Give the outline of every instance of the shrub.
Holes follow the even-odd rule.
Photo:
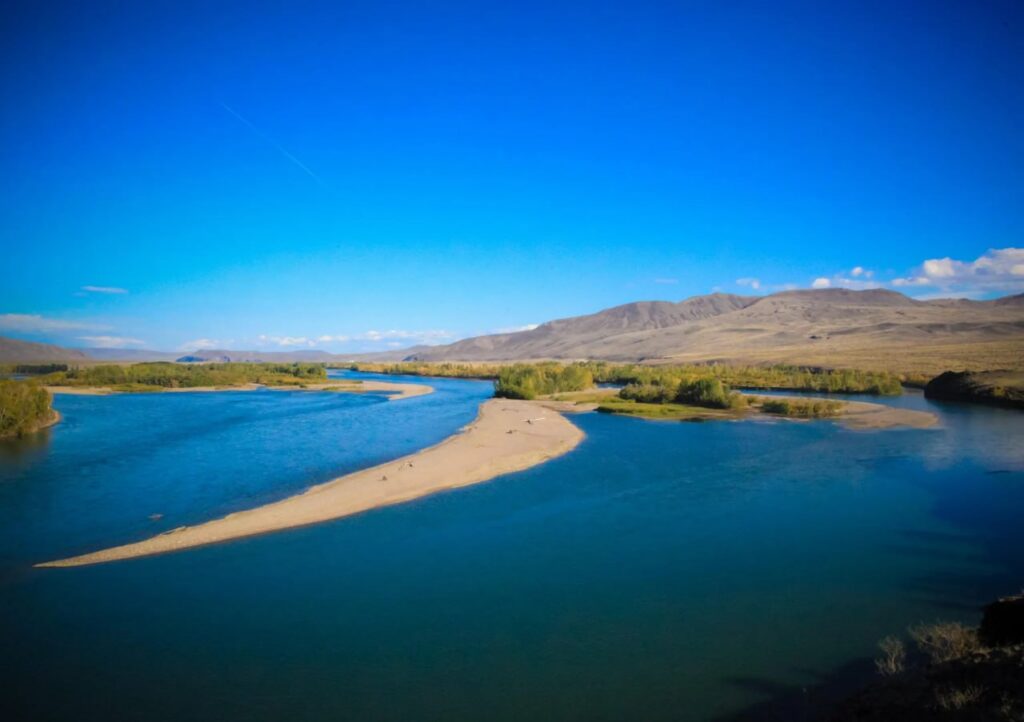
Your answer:
[[[679,403],[689,404],[713,408],[730,408],[729,390],[718,378],[700,378],[692,381],[682,381],[678,388],[676,399]]]
[[[883,676],[893,676],[901,673],[905,670],[906,652],[904,643],[896,637],[887,636],[878,643],[883,655],[874,661],[878,672]]]
[[[34,430],[51,417],[51,395],[46,389],[34,383],[4,380],[0,382],[0,437],[11,436],[20,436]]]
[[[935,696],[937,705],[942,709],[949,711],[958,711],[973,706],[981,700],[985,693],[985,688],[976,684],[964,687],[953,687],[943,690],[937,690]]]
[[[914,640],[921,652],[925,654],[933,664],[941,663],[961,658],[980,649],[980,644],[977,631],[962,624],[953,622],[942,622],[929,625],[918,625],[909,629],[910,636]]]
[[[555,393],[585,390],[593,385],[593,375],[583,364],[575,364],[564,366],[554,363],[546,364],[515,364],[501,369],[495,384],[495,396],[518,399],[532,399],[538,396]]]

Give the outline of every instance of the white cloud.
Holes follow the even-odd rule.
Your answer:
[[[119,295],[128,293],[127,289],[117,287],[86,285],[81,287],[81,291],[90,293]]]
[[[743,277],[745,278],[740,278],[735,281],[737,285],[749,287],[752,289],[757,290],[761,288],[761,283],[759,279],[755,278],[747,277]]]
[[[357,340],[363,340],[375,342],[393,340],[415,341],[421,343],[437,343],[454,338],[454,334],[444,330],[435,330],[413,331],[392,329],[386,331],[370,330],[353,338]]]
[[[655,278],[654,281],[655,284],[666,285],[673,285],[679,282],[677,278]]]
[[[304,336],[292,337],[294,336],[283,336],[259,335],[259,340],[264,343],[268,343],[283,347],[300,346],[314,346],[314,341]]]
[[[990,249],[973,261],[960,261],[949,257],[926,260],[908,276],[892,280],[892,285],[899,287],[934,287],[947,291],[957,291],[961,293],[981,294],[989,292],[1019,292],[1024,290],[1024,248],[1008,247],[1000,249]]]
[[[178,351],[188,351],[210,349],[227,348],[231,342],[227,341],[223,342],[215,339],[201,338],[179,344]]]
[[[372,330],[357,334],[323,334],[312,336],[295,336],[262,334],[257,337],[261,345],[273,345],[283,347],[314,347],[318,344],[334,344],[354,342],[368,342],[376,344],[403,346],[416,343],[427,344],[441,343],[456,338],[453,333],[443,330],[425,330],[421,331],[396,329]]]
[[[28,314],[0,314],[0,330],[20,332],[54,332],[80,330],[104,330],[112,327],[106,325],[49,318],[40,315]]]
[[[847,272],[841,271],[830,277],[817,277],[812,284],[812,288],[843,288],[853,290],[865,290],[879,288],[884,284],[872,279],[874,275],[873,271],[862,266],[855,266]]]
[[[139,339],[115,336],[102,335],[98,336],[79,336],[79,340],[86,341],[94,347],[101,348],[119,348],[131,346],[144,346],[145,342]]]
[[[532,330],[537,328],[539,324],[534,323],[513,327],[506,327],[495,329],[489,333],[496,334],[502,334],[515,333]]]

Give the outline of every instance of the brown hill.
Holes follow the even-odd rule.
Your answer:
[[[825,289],[785,292],[754,298],[719,294],[691,298],[679,303],[647,302],[628,304],[585,316],[553,321],[528,331],[471,338],[448,345],[415,349],[403,357],[420,361],[496,361],[530,359],[598,359],[652,363],[691,362],[794,363],[825,366],[875,368],[933,375],[947,369],[1021,368],[1024,363],[1024,301],[1018,296],[983,302],[963,300],[917,301],[894,291]]]
[[[24,341],[0,336],[0,363],[56,363],[82,361],[88,361],[89,357],[80,351],[49,344]]]

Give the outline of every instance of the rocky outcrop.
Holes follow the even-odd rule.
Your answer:
[[[1014,644],[1024,644],[1024,594],[1000,599],[986,606],[979,632],[979,636],[984,643],[991,646],[996,646]]]

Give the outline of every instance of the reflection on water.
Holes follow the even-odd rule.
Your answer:
[[[592,414],[572,417],[588,436],[576,451],[547,464],[483,484],[326,524],[167,556],[72,570],[31,570],[29,562],[125,540],[295,492],[319,480],[433,443],[472,418],[490,383],[432,380],[439,393],[396,403],[337,394],[267,393],[61,399],[68,420],[35,453],[0,462],[0,613],[19,622],[0,631],[11,691],[0,704],[51,719],[323,719],[426,720],[728,719],[740,714],[799,719],[813,703],[862,679],[878,639],[923,619],[976,619],[978,604],[1019,587],[1024,576],[1024,434],[1024,415],[997,409],[930,403],[918,394],[885,401],[940,413],[940,429],[858,432],[830,422],[673,424]]]
[[[0,439],[0,466],[13,467],[26,467],[31,465],[34,460],[42,459],[49,445],[52,429],[48,427],[35,433],[18,438],[8,438]]]

